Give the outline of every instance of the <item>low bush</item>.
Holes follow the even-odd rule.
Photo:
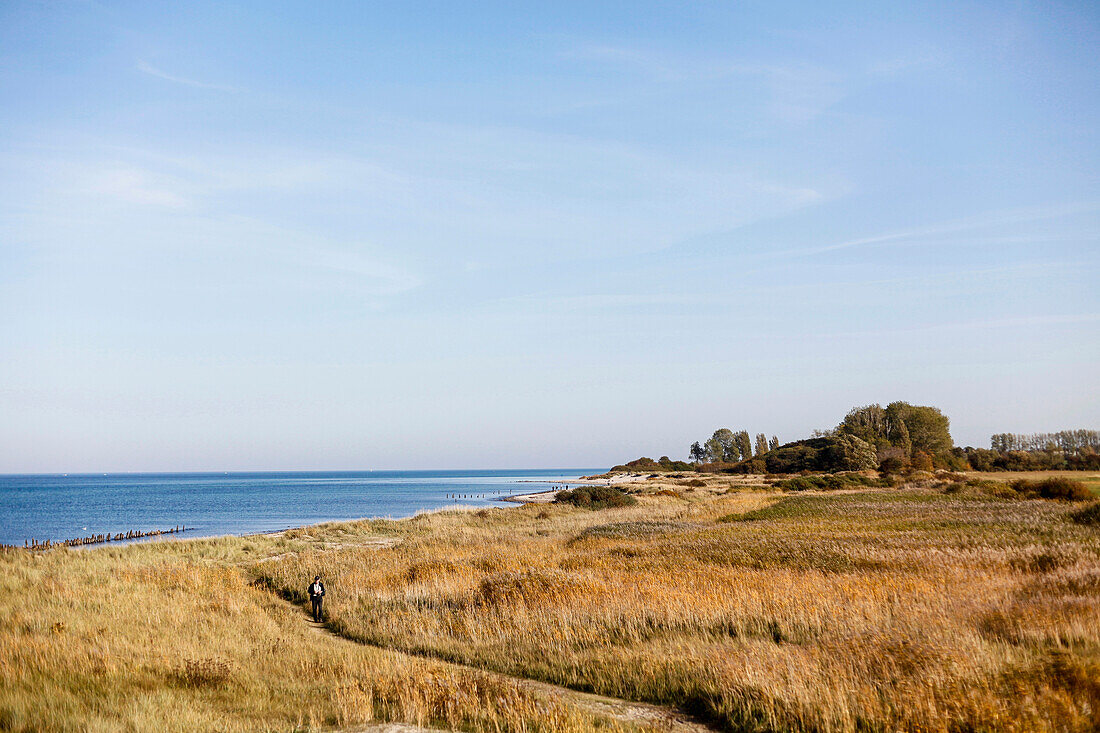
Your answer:
[[[580,486],[574,489],[558,492],[555,498],[555,503],[570,504],[592,510],[628,506],[636,503],[636,499],[616,488],[605,486]]]
[[[643,457],[613,467],[608,473],[659,471],[692,471],[696,468],[693,464],[683,461],[672,461],[667,456],[662,456],[657,462],[651,458]]]
[[[1096,526],[1100,524],[1100,501],[1095,501],[1071,513],[1070,518],[1075,522],[1079,524]]]
[[[1013,481],[1010,487],[1020,495],[1027,498],[1038,498],[1074,501],[1084,501],[1094,498],[1093,494],[1082,482],[1063,477],[1052,477],[1035,481],[1030,481],[1023,479]]]
[[[734,474],[761,474],[767,472],[767,464],[763,457],[755,457],[743,461],[734,465],[722,469],[721,473]]]
[[[182,684],[193,687],[208,686],[220,686],[226,684],[231,678],[231,668],[229,663],[223,660],[212,658],[187,659],[177,671],[177,677]]]

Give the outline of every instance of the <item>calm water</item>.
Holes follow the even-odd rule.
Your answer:
[[[418,511],[454,505],[490,505],[503,496],[547,490],[553,481],[601,472],[607,469],[546,469],[536,470],[323,472],[48,475],[0,475],[0,543],[20,545],[29,538],[60,540],[88,535],[169,528],[181,523],[190,529],[178,538],[263,532],[325,521],[371,517],[407,517]]]

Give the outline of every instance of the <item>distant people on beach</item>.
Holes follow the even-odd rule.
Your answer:
[[[325,594],[325,589],[324,584],[319,575],[317,575],[309,587],[308,591],[312,607],[312,614],[314,621],[319,622],[322,620],[323,608],[323,598]]]

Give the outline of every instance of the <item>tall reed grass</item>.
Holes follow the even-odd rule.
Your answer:
[[[882,489],[853,493],[786,496],[751,492],[721,494],[704,489],[672,496],[654,484],[634,506],[594,512],[557,506],[471,514],[454,512],[427,515],[389,528],[401,537],[392,547],[307,551],[253,566],[257,576],[288,593],[300,593],[301,579],[320,573],[327,579],[332,626],[348,638],[620,697],[683,706],[729,730],[882,731],[1086,731],[1100,727],[1100,543],[1095,527],[1071,521],[1074,504],[1037,500],[1005,500],[978,492]]]
[[[634,729],[540,694],[516,680],[356,644],[310,630],[303,613],[259,585],[239,563],[286,552],[322,552],[319,548],[378,537],[374,526],[367,522],[354,528],[329,526],[323,540],[300,531],[289,537],[230,538],[84,550],[60,549],[34,553],[18,550],[0,552],[0,731],[300,731],[338,728],[378,720],[395,720],[475,731],[573,731]]]

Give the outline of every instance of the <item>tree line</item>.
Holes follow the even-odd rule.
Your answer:
[[[763,432],[756,435],[755,449],[747,430],[735,432],[727,428],[717,429],[706,442],[694,441],[689,450],[690,459],[697,464],[733,464],[751,462],[750,468],[766,468],[770,465],[790,469],[790,457],[800,455],[804,458],[792,461],[795,466],[810,462],[818,465],[831,462],[850,468],[875,468],[885,459],[905,467],[915,462],[922,468],[931,468],[933,456],[950,450],[954,445],[949,430],[949,420],[938,408],[897,401],[883,407],[878,404],[856,407],[849,411],[842,422],[830,431],[815,431],[810,441],[798,441],[787,445],[783,456],[773,456],[769,462],[767,455],[780,449],[778,438],[774,434],[769,441]]]
[[[1031,434],[999,433],[991,437],[991,449],[955,447],[950,431],[950,420],[939,408],[896,401],[884,406],[877,404],[853,407],[834,429],[814,431],[812,437],[782,445],[774,434],[769,440],[765,433],[756,433],[755,441],[748,430],[717,429],[707,440],[693,442],[689,449],[690,464],[680,461],[640,459],[627,466],[672,470],[717,471],[739,473],[795,473],[803,471],[869,470],[876,469],[890,473],[914,470],[931,471],[937,469],[993,471],[997,470],[1100,469],[1100,431],[1083,429]]]
[[[1060,451],[1067,454],[1076,455],[1086,452],[1100,452],[1100,431],[1096,430],[1078,429],[1076,430],[1065,430],[1052,433],[1019,434],[1011,433],[999,433],[991,436],[991,449],[999,452],[1018,451]]]

